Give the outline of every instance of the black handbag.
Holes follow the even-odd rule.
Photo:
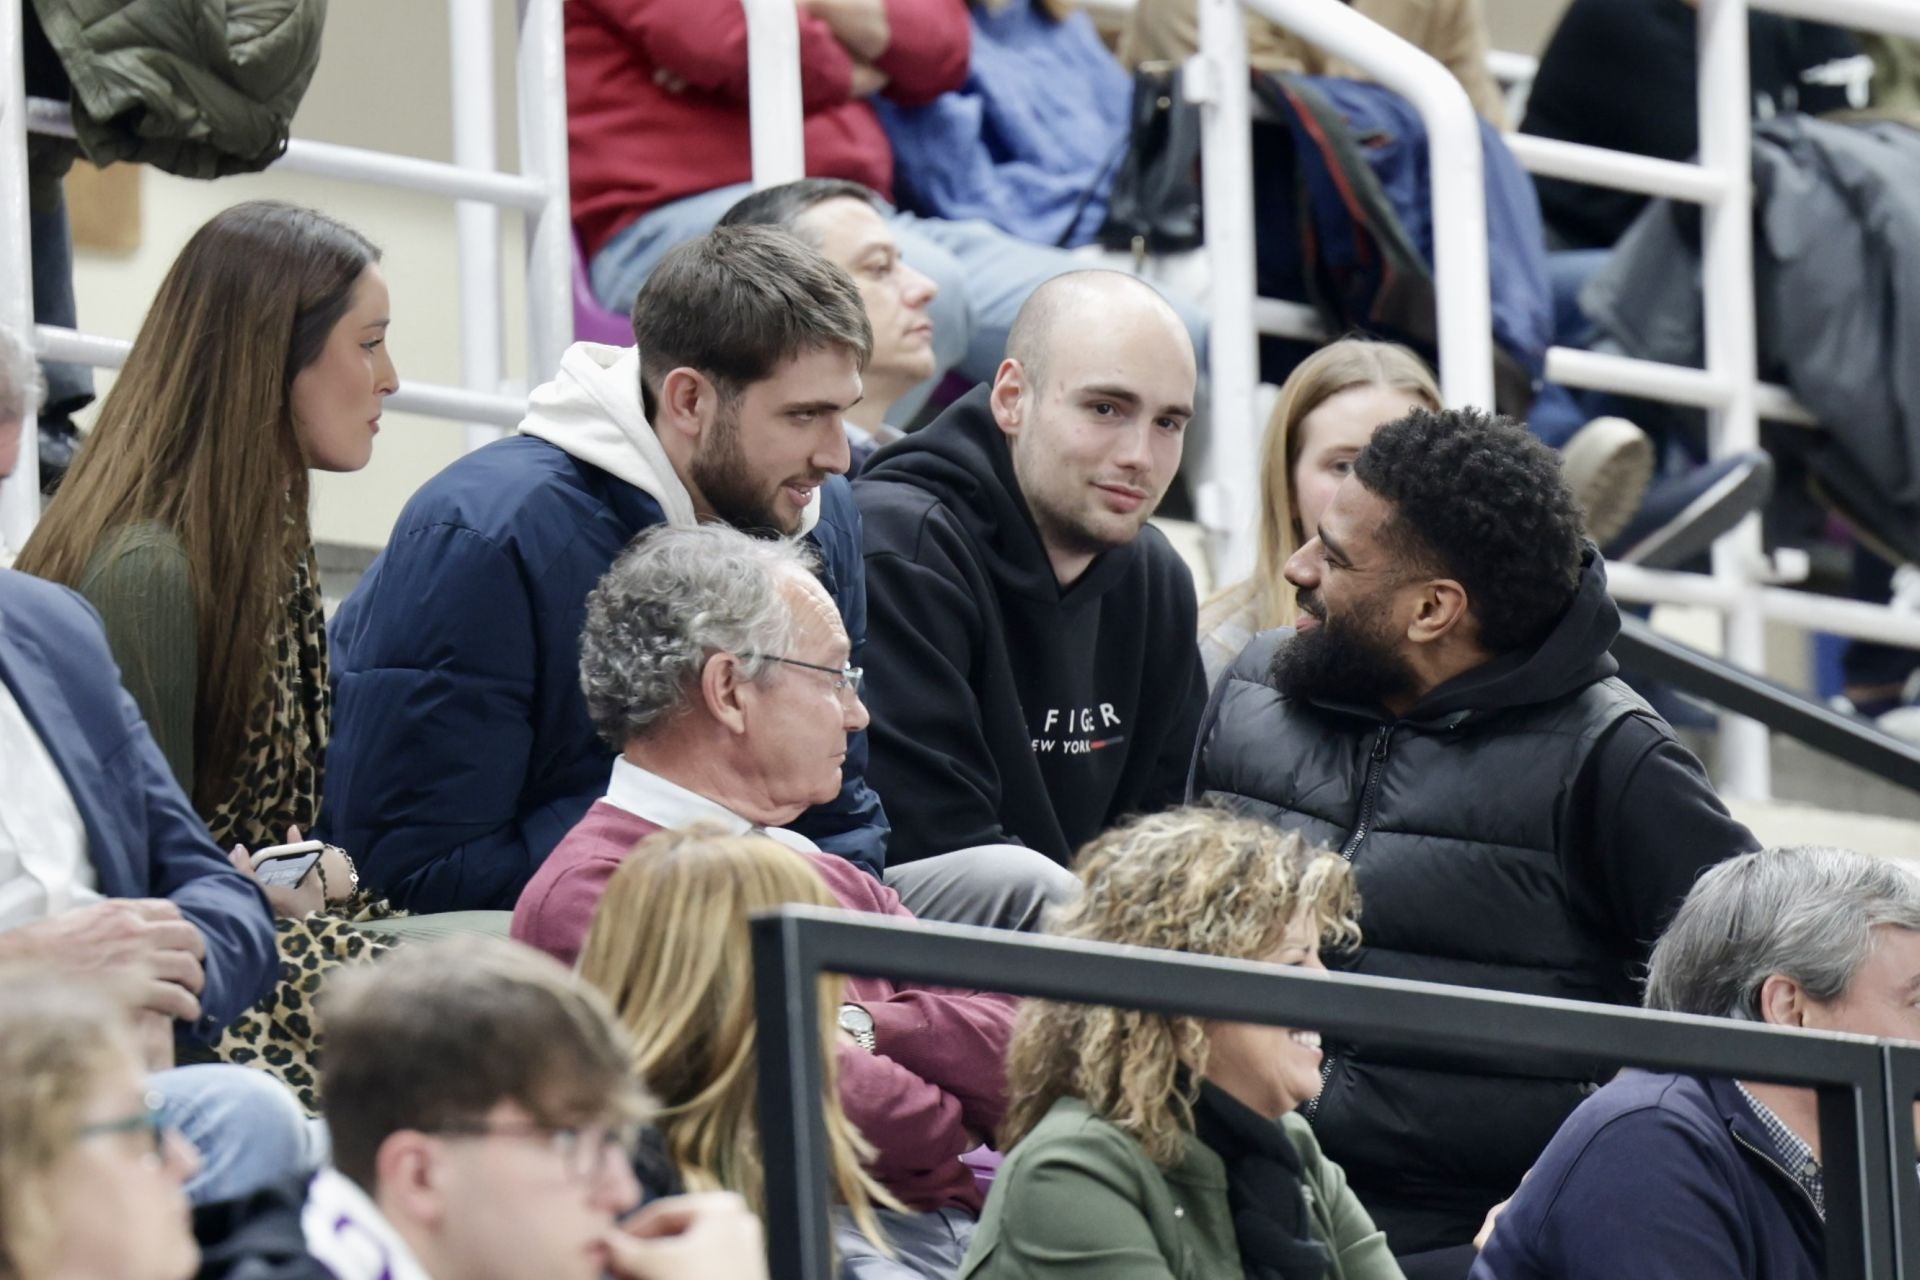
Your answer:
[[[1173,62],[1145,62],[1135,72],[1130,135],[1114,179],[1106,220],[1097,238],[1106,249],[1130,250],[1138,261],[1149,253],[1174,253],[1199,247],[1203,238],[1200,175],[1201,125],[1199,108],[1183,97],[1181,65]]]

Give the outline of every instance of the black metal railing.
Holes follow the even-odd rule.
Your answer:
[[[1904,788],[1920,791],[1920,749],[1908,743],[1749,672],[1661,635],[1637,617],[1623,616],[1621,632],[1610,648],[1617,660],[1637,674],[1652,677],[1732,713],[1751,718],[1776,731]]]
[[[1751,1024],[1342,974],[1327,974],[1196,956],[792,906],[752,922],[760,1059],[760,1112],[766,1175],[766,1223],[773,1280],[829,1280],[829,1189],[818,1000],[820,974],[878,977],[1225,1020],[1311,1028],[1327,1034],[1510,1066],[1602,1062],[1813,1086],[1818,1090],[1826,1196],[1826,1275],[1832,1280],[1905,1276],[1920,1280],[1920,1199],[1914,1188],[1915,1143],[1910,1108],[1899,1105],[1920,1096],[1920,1049],[1901,1049],[1867,1038],[1791,1031]]]

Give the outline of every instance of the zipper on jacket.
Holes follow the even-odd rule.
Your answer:
[[[1370,752],[1363,782],[1360,809],[1356,826],[1340,851],[1341,856],[1351,863],[1370,830],[1377,801],[1377,794],[1384,764],[1388,757],[1393,725],[1383,725],[1378,730]],[[1336,1055],[1329,1053],[1324,1056],[1320,1072],[1322,1090],[1302,1108],[1304,1118],[1311,1124],[1316,1118],[1320,1102],[1338,1059]]]
[[[1377,794],[1384,764],[1388,756],[1393,725],[1384,725],[1377,732],[1374,744],[1371,750],[1364,778],[1358,819],[1355,828],[1340,851],[1341,856],[1351,863],[1369,832],[1377,801]]]
[[[1744,1137],[1735,1129],[1729,1126],[1729,1133],[1735,1141],[1788,1181],[1821,1221],[1824,1222],[1824,1212],[1797,1177],[1782,1165],[1775,1154],[1763,1151]]]
[[[1311,1126],[1317,1115],[1321,1097],[1323,1096],[1337,1059],[1336,1055],[1326,1054],[1320,1069],[1321,1091],[1306,1103],[1302,1109],[1304,1118]]]

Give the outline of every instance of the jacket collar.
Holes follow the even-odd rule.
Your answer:
[[[1794,1173],[1783,1164],[1778,1153],[1778,1145],[1742,1094],[1738,1084],[1730,1078],[1712,1077],[1703,1081],[1717,1113],[1748,1160],[1792,1187],[1798,1201],[1810,1211],[1817,1212],[1811,1198]]]

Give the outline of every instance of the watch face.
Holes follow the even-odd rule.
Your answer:
[[[875,1023],[870,1013],[860,1006],[848,1004],[841,1007],[838,1020],[841,1027],[852,1033],[872,1032]]]

